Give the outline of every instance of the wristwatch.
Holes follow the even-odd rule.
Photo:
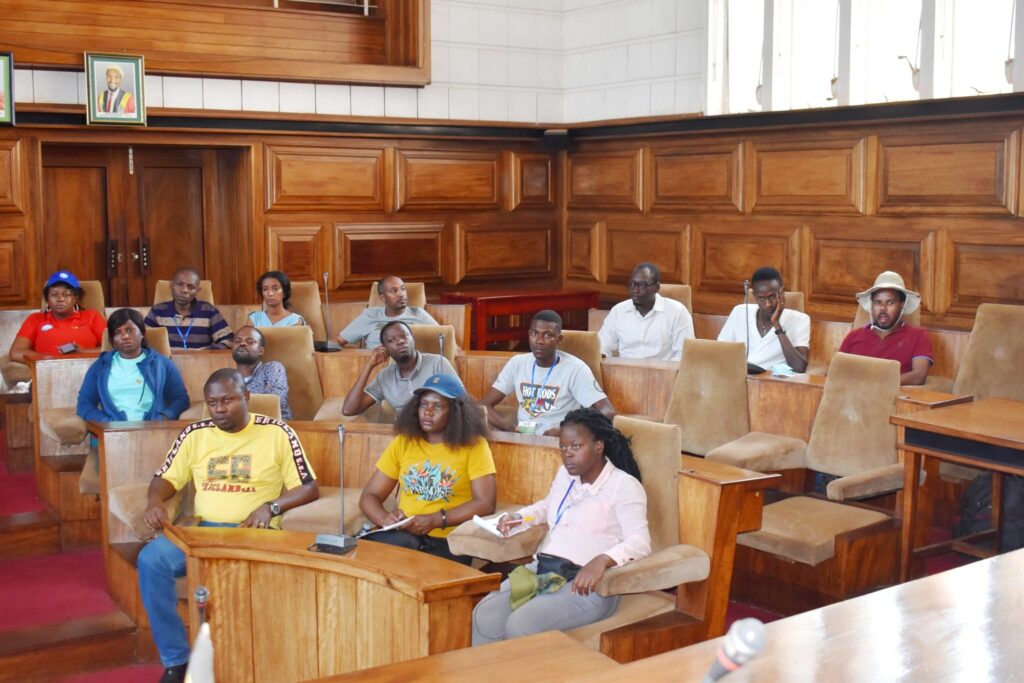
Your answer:
[[[784,328],[780,327],[775,329],[775,334],[777,335],[781,335],[786,334],[786,330]]]
[[[441,528],[442,530],[447,528],[447,522],[446,511],[443,507],[440,511],[441,515]]]
[[[279,504],[275,501],[268,502],[272,516],[277,516],[281,515],[281,509]]]

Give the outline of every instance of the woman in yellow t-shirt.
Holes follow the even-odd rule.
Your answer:
[[[494,513],[496,502],[495,467],[486,437],[488,432],[483,410],[469,397],[457,376],[438,374],[429,378],[399,413],[395,425],[398,435],[389,445],[376,463],[376,469],[360,496],[360,508],[370,521],[383,528],[404,521],[401,527],[373,534],[367,539],[417,550],[466,564],[472,559],[453,555],[448,548],[447,536],[455,527],[477,515],[484,516]],[[396,486],[400,485],[399,506],[390,513],[383,505]]]

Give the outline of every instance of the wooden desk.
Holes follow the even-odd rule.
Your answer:
[[[472,306],[473,326],[471,348],[477,350],[487,350],[488,343],[508,340],[525,341],[531,317],[540,310],[551,309],[563,314],[570,311],[586,311],[597,306],[599,301],[599,293],[592,291],[501,291],[492,290],[475,292],[453,292],[442,294],[442,304],[468,304]],[[501,328],[489,326],[490,319],[496,316],[513,316],[523,316],[518,325]],[[585,320],[578,329],[586,329]],[[566,324],[565,329],[576,329]]]
[[[311,533],[228,528],[168,527],[164,534],[186,553],[191,633],[197,632],[200,621],[192,595],[200,584],[209,588],[208,616],[215,653],[215,675],[221,681],[298,681],[412,659],[470,646],[473,597],[498,589],[501,575],[489,574],[424,553],[364,540],[353,551],[342,556],[307,551],[315,536]]]
[[[1024,550],[993,558],[767,624],[766,646],[761,656],[722,680],[731,683],[745,681],[841,681],[848,683],[887,681],[1007,681],[1020,679],[1020,663],[1024,657],[1024,641],[1019,636],[1020,606],[1024,593],[1020,578],[1024,570]],[[722,639],[716,639],[602,672],[572,679],[582,683],[663,682],[698,681],[708,670]]]
[[[924,457],[1000,473],[1024,475],[1024,402],[991,398],[932,410],[892,416],[891,421],[898,427],[898,447],[904,451],[904,493],[900,575],[902,581],[910,580],[915,553],[915,528],[920,491],[918,474]],[[1001,477],[993,476],[993,520],[998,540]],[[936,554],[956,545],[958,550],[971,552],[970,548],[954,541],[925,547],[919,555]]]
[[[361,682],[366,683],[389,683],[394,681],[443,680],[447,683],[521,683],[533,681],[565,680],[569,678],[607,670],[618,670],[621,665],[560,631],[552,631],[536,635],[374,668],[321,680],[333,683]]]

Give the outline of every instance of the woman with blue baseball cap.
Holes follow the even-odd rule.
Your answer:
[[[373,524],[383,527],[404,523],[395,529],[376,533],[367,539],[417,550],[466,564],[472,559],[452,555],[446,538],[455,527],[476,515],[485,516],[493,513],[496,505],[495,465],[486,438],[488,431],[484,412],[468,395],[460,380],[454,375],[438,374],[430,377],[398,414],[395,425],[397,435],[377,461],[376,469],[360,496],[360,508]],[[400,483],[398,509],[389,512],[383,504]]]
[[[81,309],[84,292],[77,277],[71,272],[62,270],[54,273],[47,279],[43,289],[43,295],[46,302],[42,311],[31,314],[20,328],[10,349],[10,360],[23,363],[26,352],[33,351],[47,355],[55,355],[59,353],[100,347],[106,327],[105,319],[97,311]]]

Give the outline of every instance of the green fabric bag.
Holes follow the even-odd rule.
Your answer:
[[[566,578],[554,572],[548,572],[538,575],[525,566],[519,566],[509,574],[510,586],[510,603],[513,611],[517,609],[539,594],[556,592],[568,582]]]

